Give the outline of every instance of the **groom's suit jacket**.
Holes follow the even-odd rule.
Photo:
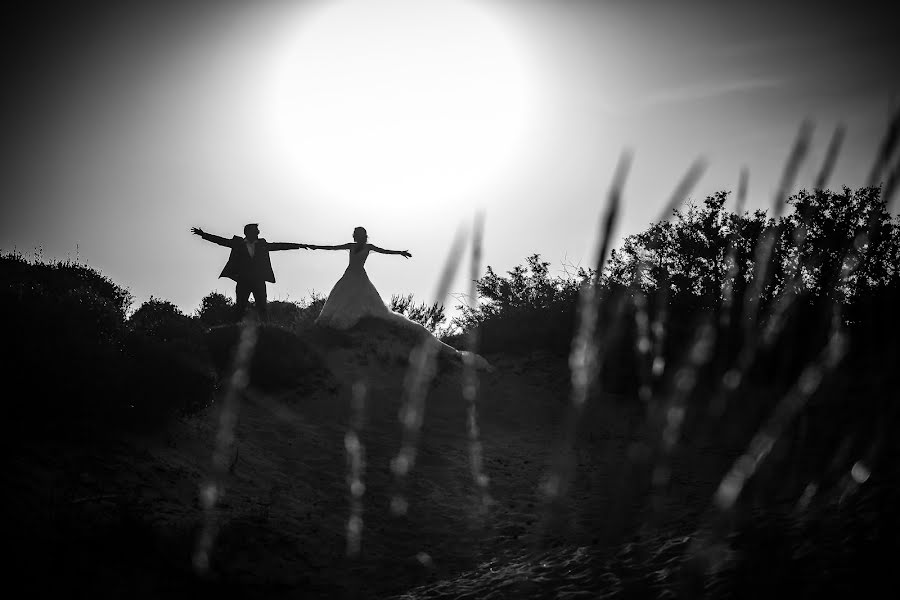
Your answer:
[[[201,237],[206,240],[231,249],[228,260],[219,277],[226,277],[238,282],[256,282],[263,281],[275,283],[276,279],[272,268],[269,251],[300,249],[300,243],[269,243],[263,237],[256,240],[253,258],[250,256],[245,239],[238,236],[229,239],[204,232]]]

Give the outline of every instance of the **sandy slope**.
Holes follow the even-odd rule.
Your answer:
[[[516,359],[491,356],[496,372],[480,374],[478,410],[488,501],[473,480],[466,407],[460,392],[462,369],[458,363],[443,360],[430,392],[415,467],[405,483],[398,483],[389,466],[402,445],[399,418],[410,340],[363,333],[356,337],[312,339],[331,376],[302,392],[264,393],[254,388],[241,400],[237,426],[238,456],[214,511],[205,513],[198,500],[200,487],[209,480],[221,401],[195,417],[178,421],[162,436],[121,440],[115,447],[65,443],[29,447],[12,478],[21,487],[15,514],[25,515],[22,528],[31,532],[28,549],[53,547],[42,559],[65,585],[95,595],[127,593],[151,597],[201,591],[292,597],[389,597],[422,585],[422,597],[455,597],[465,590],[442,589],[440,581],[510,567],[555,547],[561,565],[578,551],[582,591],[606,586],[584,548],[597,555],[633,531],[632,525],[647,518],[645,475],[629,458],[639,416],[622,397],[597,396],[580,420],[571,441],[574,484],[558,501],[549,503],[539,489],[564,440],[568,379],[565,361],[542,355]],[[359,438],[366,453],[360,555],[348,558],[347,524],[351,511],[345,436],[353,422],[352,384],[363,381],[367,387]],[[191,562],[204,523],[216,523],[209,573],[198,577]],[[693,500],[700,511],[714,483],[681,478],[676,498]],[[391,496],[400,489],[407,492],[409,512],[399,516],[390,513]],[[685,530],[691,523],[665,516],[665,527]],[[23,568],[37,568],[26,559]]]

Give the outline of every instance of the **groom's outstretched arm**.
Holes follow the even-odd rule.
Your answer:
[[[223,237],[208,233],[203,231],[201,228],[194,227],[190,229],[192,233],[199,236],[203,239],[207,241],[215,243],[222,246],[228,247],[232,246],[231,240],[227,239]]]
[[[370,244],[370,249],[373,251],[384,254],[399,255],[409,258],[411,257],[411,253],[407,250],[400,251],[398,250],[389,250],[378,247]]]
[[[269,251],[292,250],[303,248],[307,245],[296,243],[289,243],[281,242],[273,243],[269,242],[266,246]]]
[[[322,245],[317,245],[307,244],[303,245],[306,249],[321,250],[347,250],[352,248],[356,244],[350,243],[346,243],[346,244],[330,246]]]

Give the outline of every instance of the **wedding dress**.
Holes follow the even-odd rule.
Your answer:
[[[368,246],[358,251],[350,250],[349,264],[343,275],[333,287],[315,324],[342,330],[348,329],[355,325],[361,318],[369,316],[394,320],[392,315],[401,317],[387,308],[363,267],[369,254]]]
[[[350,249],[349,264],[343,275],[333,287],[316,321],[316,325],[342,330],[350,329],[366,316],[385,320],[402,328],[413,331],[419,337],[429,338],[440,345],[439,352],[454,355],[462,359],[467,356],[471,357],[476,368],[493,370],[484,358],[476,354],[460,351],[436,339],[430,331],[420,324],[390,310],[384,303],[378,292],[370,280],[364,266],[370,251],[367,246],[360,250]]]

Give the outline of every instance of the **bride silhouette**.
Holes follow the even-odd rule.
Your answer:
[[[353,232],[354,242],[331,246],[304,244],[302,247],[313,250],[349,250],[349,264],[342,276],[333,287],[315,323],[319,326],[342,330],[350,329],[366,316],[388,321],[405,329],[411,330],[420,337],[430,337],[440,345],[440,352],[462,358],[466,354],[436,339],[430,331],[423,326],[389,309],[370,280],[364,267],[370,252],[403,256],[409,259],[412,255],[406,250],[388,250],[368,243],[367,231],[362,227],[356,227]],[[476,367],[490,368],[486,360],[474,354]]]
[[[333,246],[305,245],[309,250],[350,250],[349,264],[343,275],[333,287],[315,324],[342,330],[351,328],[362,318],[367,316],[390,318],[393,314],[384,303],[365,271],[364,265],[370,252],[398,255],[410,258],[411,254],[407,251],[386,250],[367,242],[367,231],[362,227],[356,227],[353,233],[354,242]]]

